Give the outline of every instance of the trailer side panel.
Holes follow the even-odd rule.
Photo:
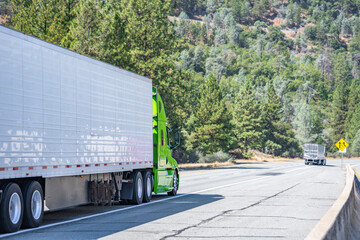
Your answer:
[[[152,118],[152,80],[65,49],[33,37],[27,36],[19,32],[0,26],[0,179],[31,177],[35,176],[52,177],[124,171],[140,168],[149,168],[153,167]]]

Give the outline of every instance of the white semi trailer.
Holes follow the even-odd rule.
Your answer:
[[[178,170],[176,161],[172,158],[168,139],[165,114],[160,95],[154,90],[150,79],[79,54],[14,30],[0,26],[0,232],[15,232],[21,227],[36,227],[41,224],[44,210],[53,210],[81,204],[94,203],[102,204],[123,199],[129,200],[136,204],[150,201],[152,193],[167,192],[171,195],[175,195],[178,187]]]
[[[326,165],[325,146],[317,144],[306,143],[305,145],[304,143],[304,157],[305,165],[307,165],[311,164],[311,165],[315,164]]]

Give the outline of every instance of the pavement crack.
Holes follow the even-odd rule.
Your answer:
[[[227,214],[234,211],[236,210],[227,210],[222,212],[221,213],[209,218],[205,219],[200,222],[181,229],[180,230],[176,230],[174,234],[164,236],[159,240],[164,240],[169,238],[172,237],[176,237],[185,231],[189,229],[198,227],[203,224],[207,223],[219,217]],[[240,209],[238,209],[235,211],[242,211],[258,205],[265,201],[275,197],[285,192],[290,190],[300,184],[301,183],[298,183],[277,193],[262,199],[250,205]]]
[[[279,195],[290,190],[300,184],[301,183],[298,183],[294,185],[279,192],[270,196],[260,200],[250,205],[243,208],[236,210],[238,211],[242,211],[258,205],[265,201],[266,201]]]
[[[159,240],[164,240],[171,237],[175,237],[185,231],[192,228],[195,228],[216,218],[220,216],[224,215],[234,210],[227,210],[225,211],[224,211],[219,214],[214,216],[201,221],[201,222],[192,225],[176,231],[174,234],[169,235],[165,236]]]

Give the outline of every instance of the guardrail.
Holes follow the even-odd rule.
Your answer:
[[[359,179],[355,175],[354,171],[348,163],[346,166],[347,171],[345,188],[339,197],[330,209],[325,215],[318,223],[315,227],[306,238],[306,240],[328,239],[349,240],[356,239],[360,239],[360,183]]]

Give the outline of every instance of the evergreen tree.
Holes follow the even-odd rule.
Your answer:
[[[241,21],[242,17],[241,12],[242,14],[242,1],[236,0],[231,0],[231,7],[233,15],[234,16],[236,21],[239,22]]]
[[[71,22],[74,20],[75,16],[74,10],[79,0],[30,0],[32,1],[24,0],[12,0],[12,7],[13,15],[12,13],[11,23],[14,28],[18,30],[65,47],[69,48],[72,38],[69,39],[69,31]]]
[[[350,44],[349,45],[349,49],[352,54],[355,54],[360,52],[360,32],[358,33],[356,33],[351,40]]]
[[[294,18],[294,20],[295,24],[300,25],[301,23],[301,9],[298,5],[295,10],[296,12]]]
[[[203,49],[200,45],[196,47],[195,50],[193,62],[194,62],[195,71],[199,72],[203,72],[205,65],[204,67],[205,54]]]
[[[355,136],[356,132],[352,132],[351,130],[352,126],[351,125],[352,117],[356,110],[360,101],[360,79],[358,78],[354,78],[350,86],[348,101],[348,107],[345,125],[346,129],[346,132],[349,133],[350,143],[352,139]]]
[[[231,116],[225,104],[225,100],[222,96],[220,88],[214,76],[210,75],[207,79],[201,91],[201,96],[197,110],[193,112],[193,124],[192,131],[188,138],[188,149],[193,150],[198,150],[206,154],[214,153],[221,150],[225,151],[229,149],[232,143],[233,139],[231,130],[232,128],[230,121],[231,121]]]
[[[356,133],[355,137],[353,139],[351,146],[351,153],[357,156],[358,157],[359,157],[360,151],[360,128]]]
[[[271,83],[267,93],[266,99],[264,104],[261,118],[263,119],[263,147],[266,152],[276,155],[280,155],[286,152],[293,157],[298,150],[298,144],[295,138],[295,135],[292,129],[290,124],[280,121],[281,116],[280,111],[279,98],[276,94],[274,87]]]
[[[360,103],[358,103],[355,110],[351,116],[350,124],[348,132],[350,140],[352,141],[354,139],[356,134],[360,128]]]
[[[111,20],[109,26],[112,31],[108,31],[106,44],[109,52],[107,56],[108,61],[120,67],[150,78],[153,80],[153,85],[157,87],[164,100],[169,123],[171,127],[176,130],[183,126],[183,122],[186,115],[186,110],[185,106],[187,97],[186,86],[185,82],[189,80],[189,73],[184,70],[177,70],[175,63],[174,54],[181,49],[180,41],[175,36],[172,23],[168,21],[168,16],[171,10],[172,4],[172,0],[156,0],[152,1],[140,0],[124,0],[114,3],[114,13],[110,14]]]
[[[233,112],[233,118],[234,132],[237,139],[238,148],[239,148],[243,157],[248,157],[248,149],[260,149],[261,145],[262,124],[261,113],[261,108],[259,103],[255,100],[255,96],[253,91],[249,83],[246,83],[245,85],[237,95],[234,103]]]
[[[102,45],[103,39],[100,39],[101,34],[100,23],[103,17],[102,17],[100,9],[102,9],[102,1],[96,0],[79,0],[79,3],[75,11],[77,16],[71,25],[70,29],[71,35],[75,41],[72,41],[70,48],[77,52],[95,57],[99,57],[100,53],[102,50]]]
[[[330,122],[330,126],[332,127],[332,131],[331,135],[334,142],[338,141],[341,138],[345,138],[345,122],[347,114],[348,109],[348,105],[349,83],[351,79],[351,70],[346,59],[346,55],[340,54],[335,59],[334,73],[335,75],[335,90],[333,95],[331,119]],[[334,148],[334,146],[331,147]]]

